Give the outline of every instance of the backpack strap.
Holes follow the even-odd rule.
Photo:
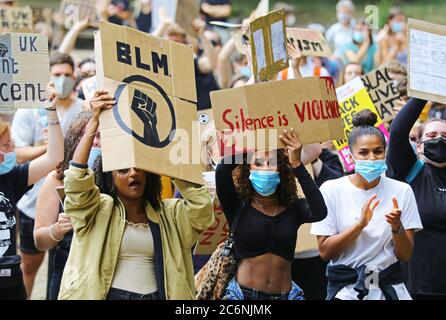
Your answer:
[[[406,177],[405,181],[409,184],[412,182],[423,169],[425,165],[425,164],[422,160],[418,159],[417,160]]]

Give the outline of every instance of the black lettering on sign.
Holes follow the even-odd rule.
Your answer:
[[[167,55],[163,54],[160,55],[156,52],[152,51],[149,56],[151,60],[151,67],[147,62],[143,62],[144,58],[145,52],[141,52],[141,49],[135,45],[134,51],[136,63],[136,67],[144,70],[149,71],[152,69],[154,73],[160,73],[160,69],[163,69],[164,76],[169,76],[169,68]],[[118,62],[124,63],[128,65],[132,65],[132,49],[130,45],[122,42],[116,41],[117,58]]]
[[[19,39],[19,45],[20,51],[24,52],[25,51],[33,52],[33,51],[37,52],[37,48],[35,46],[35,42],[37,39],[37,37],[35,36],[20,36]]]
[[[147,84],[155,88],[165,101],[168,107],[171,117],[171,126],[168,135],[162,139],[159,136],[158,131],[157,104],[145,93],[139,90],[134,90],[131,108],[132,110],[144,124],[144,129],[143,136],[139,135],[126,125],[123,121],[119,113],[119,108],[115,106],[113,109],[114,116],[120,127],[127,133],[142,143],[150,147],[159,148],[163,148],[169,144],[173,138],[173,134],[176,128],[176,117],[172,102],[164,90],[155,82],[148,78],[138,75],[130,76],[122,80],[123,84],[119,85],[115,94],[115,100],[118,104],[120,96],[124,88],[128,85],[135,82],[139,82]]]

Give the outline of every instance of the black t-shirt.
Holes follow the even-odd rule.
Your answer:
[[[206,74],[201,72],[198,67],[198,58],[194,59],[195,75],[196,80],[197,100],[197,110],[207,109],[211,107],[210,92],[220,89],[216,80],[212,72]]]
[[[8,173],[0,175],[0,260],[2,256],[7,256],[16,255],[16,220],[15,216],[16,208],[16,204],[25,193],[30,190],[32,186],[28,187],[28,175],[29,163],[22,165],[17,165]]]
[[[228,0],[202,0],[201,3],[206,3],[210,5],[230,5],[232,1]],[[219,18],[210,16],[204,13],[207,25],[211,21],[217,21],[226,22],[227,20],[227,18],[223,17],[224,18]]]
[[[137,28],[138,30],[143,32],[150,33],[152,25],[152,13],[150,12],[147,14],[143,14],[142,11],[136,19]]]

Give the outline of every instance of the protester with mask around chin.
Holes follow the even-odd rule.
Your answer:
[[[12,123],[12,137],[16,144],[17,159],[19,163],[33,160],[45,153],[48,147],[47,139],[48,139],[49,120],[46,112],[42,109],[18,109]],[[22,197],[17,205],[19,210],[20,224],[20,247],[22,255],[22,264],[23,274],[28,296],[31,294],[35,276],[44,258],[44,252],[40,252],[35,246],[33,234],[36,202],[37,196],[44,179],[35,184],[33,188]],[[54,83],[55,89],[58,95],[58,99],[55,107],[63,134],[65,135],[71,123],[82,110],[82,100],[78,99],[73,92],[75,82],[74,73],[74,64],[72,58],[68,55],[60,53],[56,53],[50,57],[50,67],[51,79]]]
[[[54,90],[54,86],[49,86],[48,105],[43,111],[46,113],[48,124],[48,145],[44,154],[30,162],[23,164],[17,164],[16,159],[16,154],[14,150],[14,143],[11,137],[9,124],[0,121],[0,268],[2,272],[0,279],[0,300],[11,299],[26,299],[27,295],[23,281],[20,265],[21,260],[16,251],[16,220],[15,215],[16,205],[19,200],[30,188],[34,184],[56,167],[59,162],[63,159],[63,138],[56,111],[57,98]],[[30,130],[24,126],[23,131]]]
[[[293,259],[298,229],[302,223],[321,221],[326,215],[326,208],[321,193],[301,162],[302,145],[295,131],[284,131],[281,139],[286,146],[285,150],[258,152],[249,155],[245,154],[243,164],[235,171],[237,190],[234,184],[232,173],[237,166],[238,156],[225,157],[216,170],[216,191],[226,218],[230,226],[238,220],[234,236],[235,256],[238,264],[236,275],[230,282],[226,290],[226,298],[230,300],[256,300],[260,299],[301,300],[305,298],[302,291],[291,279],[291,263]],[[296,177],[302,187],[306,199],[297,199]]]
[[[71,244],[73,234],[71,221],[69,217],[65,215],[61,203],[64,200],[57,193],[56,188],[63,188],[64,171],[68,169],[70,160],[85,131],[86,126],[91,117],[91,112],[84,111],[80,113],[72,123],[65,138],[64,148],[65,152],[64,160],[57,167],[57,168],[48,174],[40,190],[37,200],[34,233],[35,244],[38,249],[42,251],[51,250],[49,256],[49,277],[48,282],[49,288],[49,300],[56,300],[58,295],[61,280]],[[88,161],[89,168],[93,169],[93,165],[97,157],[101,155],[99,132],[95,136]],[[98,91],[91,104],[104,103],[109,102],[107,95],[102,93],[102,91]]]
[[[342,56],[343,50],[346,45],[351,42],[352,37],[355,23],[353,16],[355,8],[353,2],[350,0],[340,0],[336,5],[336,10],[338,22],[331,26],[327,31],[325,35],[326,39],[330,46],[333,51],[334,58],[341,58]]]
[[[432,119],[422,125],[417,147],[418,158],[413,151],[408,138],[411,129],[418,118],[427,102],[416,98],[411,98],[394,119],[391,128],[387,163],[393,178],[408,182],[414,191],[424,229],[415,235],[415,243],[413,257],[407,265],[407,282],[408,288],[414,299],[446,299],[446,275],[444,271],[446,267],[446,256],[445,252],[446,240],[446,121],[441,119]]]
[[[385,160],[386,141],[381,131],[373,126],[377,121],[377,115],[367,109],[353,115],[354,128],[347,139],[352,158],[355,164],[355,173],[335,180],[326,181],[320,188],[325,200],[328,211],[327,218],[311,226],[311,233],[317,236],[320,255],[325,260],[331,260],[327,270],[328,285],[327,290],[327,299],[350,300],[398,300],[412,299],[403,282],[403,275],[399,261],[407,262],[412,256],[414,233],[422,228],[414,195],[409,185],[383,176],[387,168]]]

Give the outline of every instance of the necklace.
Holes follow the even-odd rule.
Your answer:
[[[269,216],[274,217],[276,216],[279,208],[279,206],[277,206],[276,205],[275,210],[272,216],[266,213],[263,206],[258,199],[255,198],[257,197],[253,197],[253,199],[261,209],[262,213]]]

